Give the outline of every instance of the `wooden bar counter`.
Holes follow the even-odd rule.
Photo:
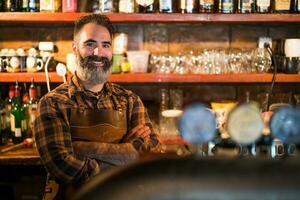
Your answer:
[[[46,180],[46,172],[38,153],[35,147],[20,147],[22,148],[13,149],[9,151],[4,152],[0,152],[0,189],[1,199],[13,199],[17,200],[26,199],[42,199],[44,191]],[[0,151],[11,146],[13,145],[6,145],[0,147]]]
[[[25,148],[21,148],[12,150],[5,152],[1,152],[0,155],[0,165],[42,165],[42,163],[40,159],[40,157],[35,147],[23,147]],[[8,147],[8,145],[1,147],[0,150]]]

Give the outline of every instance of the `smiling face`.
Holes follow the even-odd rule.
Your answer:
[[[89,23],[84,25],[80,31],[76,35],[73,44],[73,50],[76,56],[77,60],[77,66],[76,73],[79,79],[89,82],[91,84],[96,84],[103,83],[107,81],[109,70],[111,66],[112,54],[112,46],[111,37],[109,31],[104,27],[100,25],[93,23]]]

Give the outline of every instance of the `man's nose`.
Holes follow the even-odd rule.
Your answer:
[[[101,56],[105,55],[104,54],[104,49],[101,47],[96,47],[94,50],[94,55]]]

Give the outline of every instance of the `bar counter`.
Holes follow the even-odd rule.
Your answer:
[[[1,199],[42,199],[44,191],[46,180],[46,172],[38,153],[35,147],[22,147],[10,150],[5,152],[1,152],[3,150],[14,145],[5,145],[0,147],[0,188]]]
[[[21,148],[13,150],[8,151],[6,152],[0,153],[0,165],[42,165],[39,155],[35,147],[24,147],[26,148]],[[0,150],[9,146],[6,146],[8,145],[1,147]]]

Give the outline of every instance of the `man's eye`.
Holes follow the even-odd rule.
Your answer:
[[[96,46],[95,45],[95,43],[89,42],[90,43],[85,43],[85,46],[90,47]]]
[[[111,46],[111,44],[103,44],[103,47],[106,48],[110,48]]]

